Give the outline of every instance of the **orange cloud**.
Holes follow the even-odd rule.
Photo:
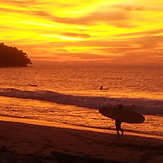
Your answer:
[[[73,33],[62,33],[62,35],[73,37],[78,37],[85,38],[89,38],[91,36],[87,34]]]
[[[147,31],[149,30],[139,32],[135,32],[131,33],[119,34],[115,36],[134,36],[145,35],[149,35],[147,36],[152,35],[160,34],[160,36],[163,32],[163,29],[161,28],[162,29],[151,30]]]
[[[35,12],[31,12],[31,14],[39,16],[52,21],[59,23],[73,24],[84,25],[90,25],[95,24],[101,22],[109,23],[113,25],[119,24],[117,23],[111,23],[113,22],[122,21],[128,19],[127,14],[126,16],[125,12],[116,11],[106,12],[98,12],[88,13],[87,15],[80,17],[57,17],[47,12],[43,11],[33,11]]]

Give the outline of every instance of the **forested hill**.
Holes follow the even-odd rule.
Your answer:
[[[0,67],[24,67],[28,65],[28,64],[32,64],[31,60],[27,57],[29,56],[21,50],[19,50],[15,47],[11,47],[6,45],[3,44],[5,43],[0,43]]]

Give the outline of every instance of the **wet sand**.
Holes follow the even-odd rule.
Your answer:
[[[142,134],[137,134],[126,132],[124,136],[118,137],[116,136],[116,132],[111,130],[106,130],[96,129],[66,125],[41,121],[30,120],[15,118],[0,117],[0,126],[1,130],[0,135],[0,162],[10,163],[11,162],[21,163],[25,162],[32,163],[47,163],[54,162],[58,163],[63,162],[122,162],[136,163],[139,162],[144,163],[148,162],[149,163],[163,162],[163,137],[159,136],[154,136]]]

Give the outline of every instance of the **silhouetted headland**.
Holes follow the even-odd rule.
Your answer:
[[[21,50],[19,50],[15,47],[12,47],[8,46],[3,44],[5,43],[0,43],[0,67],[25,67],[29,64],[32,64],[31,60],[27,57],[29,56]]]

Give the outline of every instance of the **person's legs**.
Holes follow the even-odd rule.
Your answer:
[[[124,133],[122,129],[120,129],[121,133],[121,135],[122,137]]]
[[[119,137],[120,133],[119,134],[119,129],[116,129],[118,137]]]

